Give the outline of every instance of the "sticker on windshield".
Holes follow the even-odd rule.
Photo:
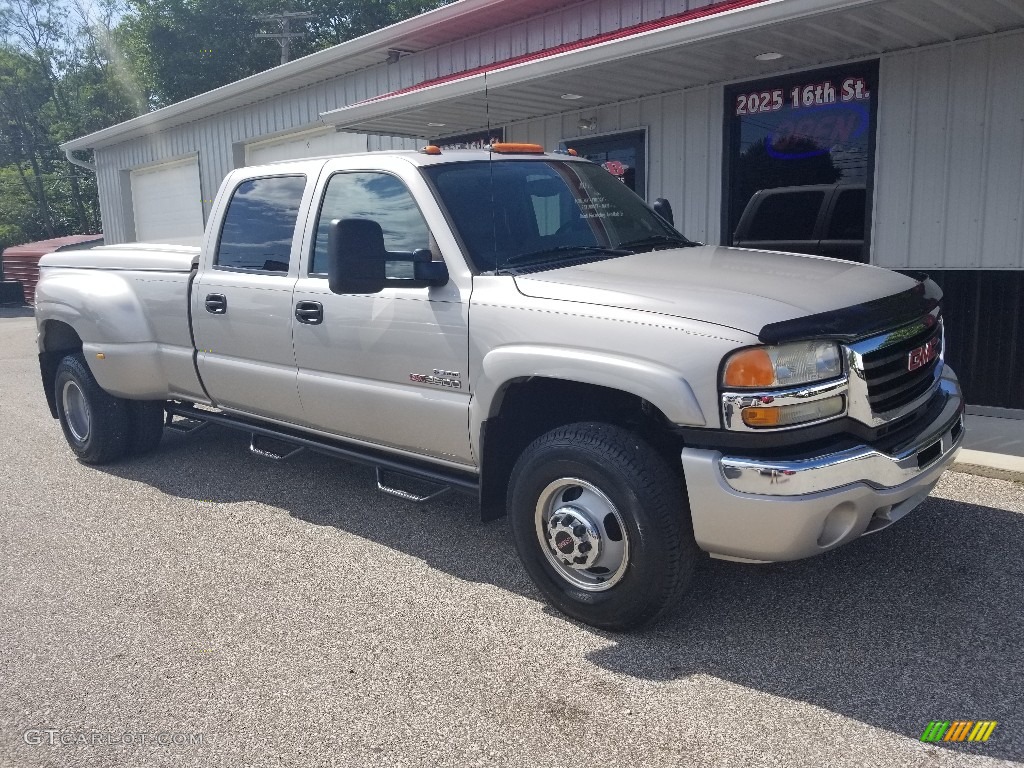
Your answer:
[[[587,199],[578,201],[581,213],[581,218],[587,219],[604,218],[612,218],[625,216],[624,212],[608,201],[603,195],[597,194],[593,194]]]

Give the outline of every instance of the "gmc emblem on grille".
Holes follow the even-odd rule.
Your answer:
[[[907,365],[908,371],[914,371],[930,363],[938,356],[941,343],[940,337],[936,336],[923,345],[909,352]]]

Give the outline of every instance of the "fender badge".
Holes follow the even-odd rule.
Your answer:
[[[411,373],[409,375],[410,381],[448,388],[457,389],[461,389],[462,383],[459,379],[447,378],[434,375],[430,375]]]

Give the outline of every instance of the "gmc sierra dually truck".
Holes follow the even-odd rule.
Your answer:
[[[924,501],[963,441],[963,400],[956,376],[944,363],[939,288],[927,278],[832,259],[701,245],[679,234],[664,206],[651,207],[593,162],[528,145],[495,145],[488,150],[373,153],[287,162],[232,171],[221,186],[200,248],[131,243],[44,257],[36,304],[41,373],[46,398],[74,453],[85,463],[102,464],[156,448],[164,429],[218,424],[248,432],[253,451],[277,459],[304,448],[375,466],[380,490],[417,502],[452,488],[477,494],[484,520],[508,514],[517,554],[541,591],[560,611],[596,627],[623,630],[650,620],[678,602],[702,553],[752,563],[814,556],[890,526]]]

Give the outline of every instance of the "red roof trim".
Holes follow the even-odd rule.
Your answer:
[[[435,78],[401,89],[364,100],[350,106],[366,104],[402,95],[435,86],[468,78],[482,73],[496,71],[561,54],[636,35],[764,3],[769,0],[728,0],[707,6],[619,29],[612,32],[601,34],[527,54],[520,55],[493,63]]]

